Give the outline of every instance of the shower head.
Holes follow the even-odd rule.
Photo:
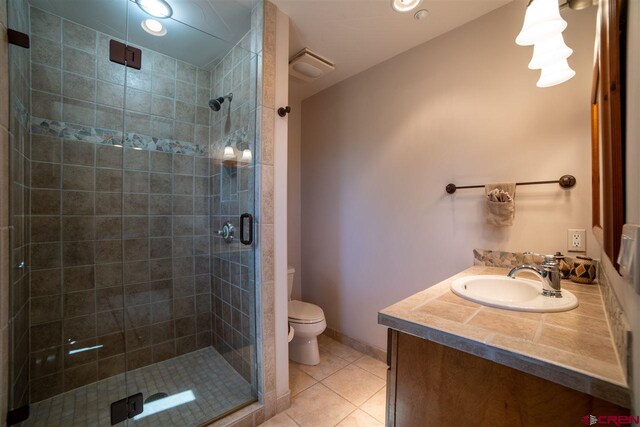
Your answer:
[[[233,93],[229,93],[229,94],[222,97],[215,98],[210,100],[208,104],[210,108],[214,111],[219,111],[221,108],[222,103],[227,99],[231,102],[233,98]]]

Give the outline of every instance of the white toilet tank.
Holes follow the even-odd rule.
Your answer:
[[[288,300],[291,300],[291,296],[294,278],[295,271],[294,267],[289,265],[288,268]]]

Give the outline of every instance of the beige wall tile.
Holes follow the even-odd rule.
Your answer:
[[[260,169],[261,173],[261,190],[260,199],[261,203],[260,210],[260,222],[263,224],[274,224],[274,167],[269,165],[262,165]]]
[[[274,161],[274,140],[275,136],[274,131],[274,125],[275,113],[272,108],[264,107],[260,107],[258,112],[260,119],[260,123],[261,129],[260,133],[261,153],[260,162],[264,164],[273,165]]]
[[[274,279],[274,234],[273,225],[265,224],[261,224],[260,227],[260,244],[259,242],[261,277],[263,283],[273,281]]]
[[[0,24],[5,27],[9,26],[8,25],[7,16],[7,0],[4,0],[0,1]]]
[[[264,22],[262,58],[262,105],[273,109],[275,105],[275,58],[276,36],[276,19],[277,9],[272,3],[267,1],[264,6]]]
[[[264,50],[261,56],[262,60],[262,78],[261,82],[262,94],[262,105],[266,108],[274,109],[275,105],[275,53],[270,53]]]
[[[59,42],[61,41],[62,35],[62,22],[61,18],[37,8],[31,8],[30,13],[31,32],[45,38]]]

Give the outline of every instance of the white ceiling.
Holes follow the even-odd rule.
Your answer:
[[[272,0],[279,8],[291,18],[290,57],[306,46],[336,63],[336,70],[311,83],[306,83],[291,77],[290,93],[294,96],[304,99],[349,77],[490,12],[495,9],[508,3],[513,0],[424,0],[417,10],[426,8],[430,13],[426,19],[419,21],[413,18],[413,13],[400,14],[392,10],[389,0]]]
[[[141,21],[149,17],[131,0],[30,0],[30,4],[72,21],[121,39],[133,44],[157,51],[200,67],[205,67],[223,56],[249,31],[251,22],[251,9],[257,0],[167,0],[174,12],[172,18],[161,20],[168,32],[164,37],[155,37],[144,32],[140,25]]]

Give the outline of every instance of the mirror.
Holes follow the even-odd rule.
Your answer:
[[[618,269],[616,261],[620,247],[620,238],[625,220],[624,177],[624,84],[626,37],[625,0],[603,0],[599,3],[591,105],[592,141],[592,183],[593,209],[592,214],[594,234],[607,255]]]

